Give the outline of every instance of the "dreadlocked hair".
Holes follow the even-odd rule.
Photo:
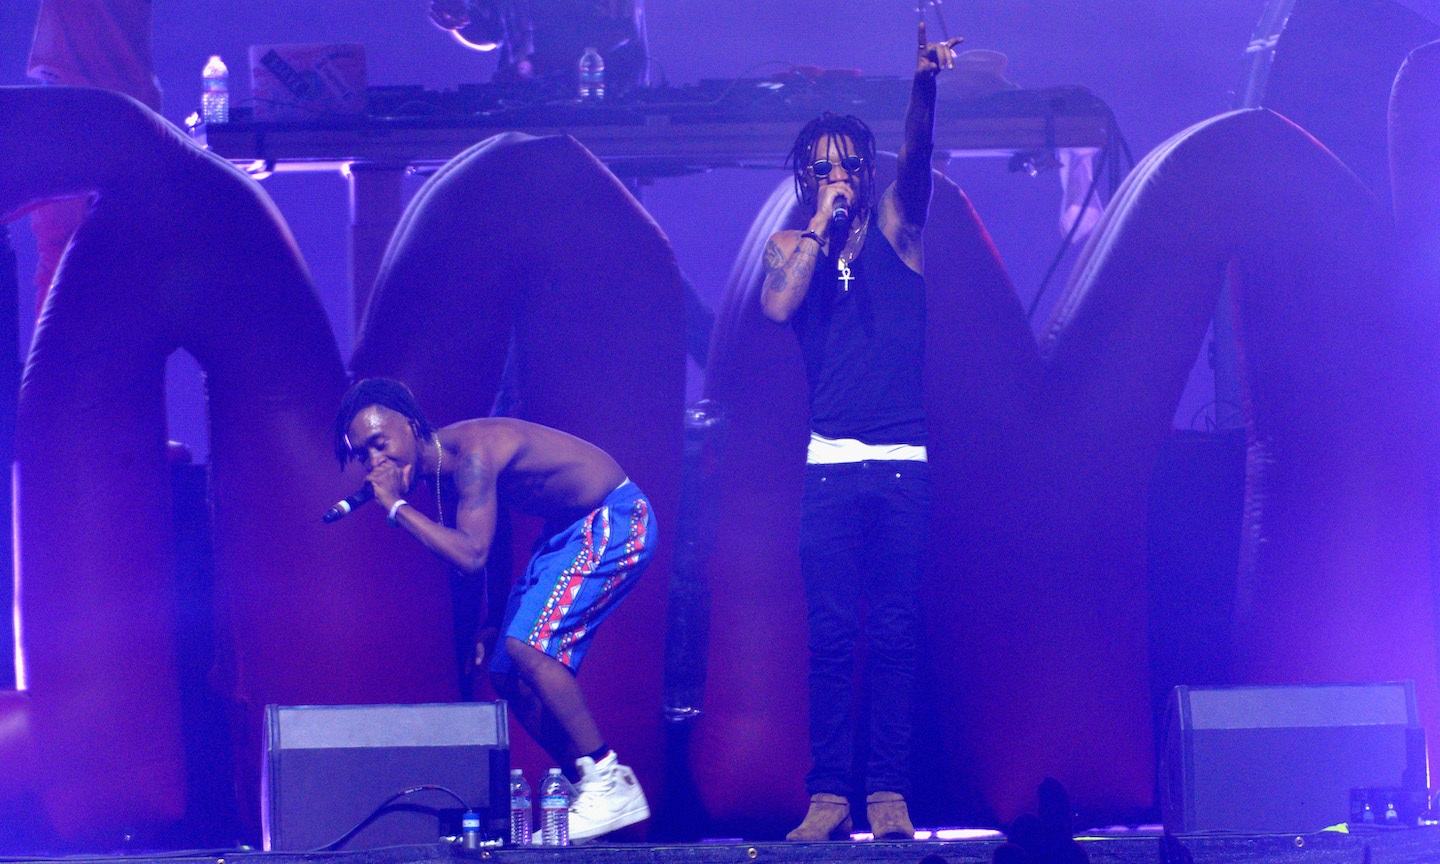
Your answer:
[[[786,161],[786,166],[792,168],[797,198],[805,207],[813,207],[816,202],[815,192],[810,181],[816,145],[829,137],[845,137],[853,143],[855,155],[861,156],[865,163],[861,173],[861,195],[865,201],[873,201],[873,167],[876,149],[873,133],[865,123],[853,115],[837,115],[827,111],[803,126]]]
[[[427,440],[433,436],[437,430],[426,418],[411,390],[402,382],[387,378],[368,378],[356,382],[344,396],[337,414],[333,430],[335,454],[343,469],[354,456],[348,440],[348,429],[355,416],[368,406],[379,405],[395,411],[407,417],[415,427],[417,439]]]

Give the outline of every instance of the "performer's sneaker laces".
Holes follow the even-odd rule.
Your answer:
[[[650,810],[640,785],[629,767],[619,764],[616,755],[613,751],[597,762],[588,757],[581,757],[576,763],[581,775],[577,788],[577,794],[569,809],[569,838],[572,843],[583,842],[649,818]]]

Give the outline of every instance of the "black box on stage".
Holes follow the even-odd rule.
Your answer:
[[[1170,832],[1307,833],[1350,820],[1353,790],[1404,789],[1423,796],[1428,785],[1424,730],[1419,726],[1413,681],[1350,685],[1312,685],[1211,688],[1175,687],[1169,699],[1166,741],[1160,767],[1160,792],[1163,821]]]
[[[265,717],[265,751],[262,769],[262,826],[265,851],[304,851],[318,848],[335,841],[374,815],[342,848],[355,849],[435,842],[441,836],[458,836],[463,806],[444,792],[428,790],[399,798],[375,816],[375,811],[394,794],[418,785],[444,786],[480,813],[484,833],[496,838],[508,831],[508,725],[506,703],[502,702],[399,705],[295,706],[268,705]]]

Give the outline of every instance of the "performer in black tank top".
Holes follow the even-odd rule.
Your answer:
[[[913,838],[907,803],[919,621],[918,587],[928,528],[928,478],[921,379],[925,325],[925,290],[921,236],[930,197],[936,74],[952,65],[955,39],[929,44],[920,24],[917,65],[895,182],[876,197],[873,192],[874,139],[866,125],[854,117],[824,114],[803,128],[790,155],[799,200],[812,214],[807,230],[777,232],[767,246],[761,303],[767,318],[794,326],[805,363],[811,410],[811,435],[802,501],[800,552],[808,612],[811,769],[805,779],[811,802],[804,819],[787,839],[817,842],[849,832],[853,758],[852,687],[861,598],[870,606],[865,627],[870,686],[869,757],[864,784],[868,818],[876,838]]]
[[[853,438],[868,444],[925,444],[921,378],[925,319],[925,279],[902,261],[883,233],[864,243],[843,277],[835,259],[821,253],[806,298],[792,320],[802,350],[810,393],[811,429],[830,439]]]

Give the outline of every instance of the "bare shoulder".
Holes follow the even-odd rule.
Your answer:
[[[904,208],[900,206],[895,183],[891,183],[882,193],[878,209],[878,227],[908,267],[923,274],[922,236],[923,232],[922,227],[909,222],[904,218]]]
[[[527,447],[539,442],[557,439],[585,443],[580,439],[561,430],[540,424],[515,418],[503,417],[476,419],[468,422],[475,424],[478,430],[503,446]]]
[[[594,461],[610,461],[611,457],[595,444],[559,429],[515,418],[496,417],[463,421],[446,428],[459,430],[470,449],[483,454],[497,471],[523,463],[533,466],[545,464],[554,459],[571,459],[577,456]]]
[[[509,418],[491,418],[487,417],[460,421],[449,425],[440,430],[443,440],[448,444],[453,442],[462,446],[488,446],[494,443],[516,435],[520,426],[525,422]]]
[[[461,467],[472,470],[484,470],[497,473],[512,460],[514,455],[523,445],[524,433],[518,424],[524,422],[505,418],[481,418],[457,422],[441,429],[439,433],[442,444],[457,457]]]

